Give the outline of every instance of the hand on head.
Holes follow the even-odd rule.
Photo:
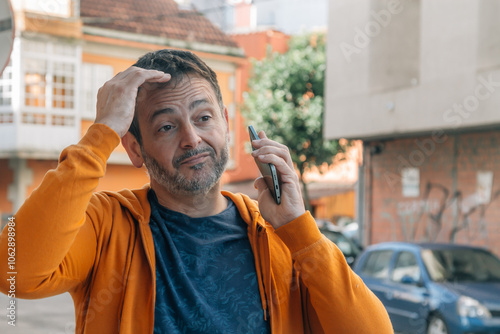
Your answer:
[[[148,70],[132,66],[124,71],[119,73],[114,77],[103,85],[98,91],[96,117],[95,123],[101,123],[106,125],[113,129],[122,138],[127,132],[133,120],[137,97],[139,88],[146,83],[164,83],[169,81],[171,77],[170,74],[155,70]]]

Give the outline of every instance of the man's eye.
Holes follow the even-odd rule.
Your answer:
[[[203,116],[199,119],[204,122],[205,122],[209,120],[210,120],[211,117],[209,116]]]
[[[168,131],[172,129],[174,127],[171,125],[166,125],[162,126],[159,130],[160,131]]]

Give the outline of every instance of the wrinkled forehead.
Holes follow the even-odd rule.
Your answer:
[[[203,86],[210,87],[215,96],[215,91],[212,86],[210,82],[206,79],[198,75],[194,74],[187,74],[183,73],[182,75],[177,75],[171,78],[172,79],[165,83],[151,83],[147,82],[140,86],[138,93],[138,99],[140,95],[149,96],[156,94],[161,94],[171,92],[176,90],[185,89],[190,86],[194,88],[198,86]]]
[[[191,74],[187,74],[182,77],[174,78],[166,83],[146,83],[141,86],[138,93],[136,101],[136,111],[141,114],[141,118],[145,115],[155,111],[159,108],[166,107],[169,103],[173,102],[177,103],[181,101],[188,103],[194,102],[190,100],[202,99],[206,100],[215,105],[219,105],[215,91],[210,82],[201,76]]]

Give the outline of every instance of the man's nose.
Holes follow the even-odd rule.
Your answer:
[[[181,147],[184,148],[194,148],[200,144],[202,140],[198,133],[196,127],[192,125],[194,124],[188,123],[182,127],[181,136]]]

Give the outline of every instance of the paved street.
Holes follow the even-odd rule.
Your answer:
[[[0,307],[1,311],[0,326],[0,333],[5,334],[70,334],[74,333],[74,308],[72,300],[68,293],[61,295],[44,299],[32,300],[16,299],[16,327],[8,325],[9,320],[7,316],[10,299],[5,295],[0,293]]]

